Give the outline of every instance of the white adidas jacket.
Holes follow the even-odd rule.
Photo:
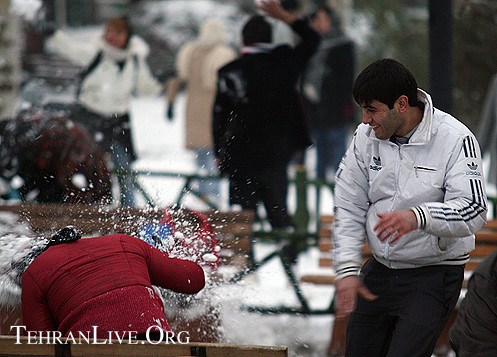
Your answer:
[[[81,85],[81,89],[78,100],[90,110],[103,116],[123,115],[127,113],[133,95],[159,95],[163,87],[153,76],[146,61],[149,51],[149,46],[139,37],[133,34],[124,54],[124,66],[121,70],[116,61],[112,56],[104,41],[100,36],[96,39],[85,42],[76,41],[63,31],[58,31],[47,41],[47,50],[59,54],[80,65],[88,66],[101,50],[103,54],[102,59],[98,64],[84,79]]]
[[[487,204],[479,145],[470,130],[452,116],[434,108],[428,94],[419,89],[418,98],[425,103],[423,119],[407,144],[399,146],[388,140],[378,140],[369,125],[360,124],[337,172],[335,192],[335,215],[333,260],[338,277],[357,274],[360,269],[365,234],[369,246],[375,258],[384,265],[396,269],[442,264],[463,264],[467,261],[475,243],[474,235],[486,222]],[[418,219],[418,229],[408,233],[391,245],[378,239],[373,229],[379,219],[377,213],[390,212],[412,208]]]

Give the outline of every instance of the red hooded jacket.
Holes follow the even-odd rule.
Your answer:
[[[65,336],[94,330],[93,326],[97,326],[98,338],[108,338],[108,331],[128,332],[135,334],[145,333],[150,326],[158,326],[167,331],[170,329],[165,318],[162,300],[151,287],[155,285],[177,292],[191,294],[198,292],[204,287],[205,281],[203,269],[194,262],[173,258],[137,238],[122,234],[82,239],[50,247],[31,263],[22,277],[22,303],[23,321],[27,331],[59,331]]]

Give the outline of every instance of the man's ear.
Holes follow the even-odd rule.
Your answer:
[[[395,104],[397,104],[399,109],[399,112],[402,113],[406,111],[409,105],[407,96],[403,95],[402,95],[397,99]]]

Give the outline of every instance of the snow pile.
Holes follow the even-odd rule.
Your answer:
[[[29,264],[30,259],[29,255],[33,250],[46,243],[44,239],[35,239],[34,233],[24,224],[19,224],[17,214],[2,212],[0,214],[0,307],[14,308],[20,306],[21,300],[21,276],[24,270]]]

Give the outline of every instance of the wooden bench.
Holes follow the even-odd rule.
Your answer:
[[[482,229],[475,234],[476,238],[475,248],[470,254],[470,259],[465,268],[466,272],[472,272],[483,259],[497,248],[497,219],[488,221]],[[321,218],[321,227],[319,232],[318,247],[320,252],[319,267],[325,268],[333,266],[330,252],[332,248],[332,243],[331,236],[333,216],[325,216]],[[321,275],[306,275],[301,277],[301,281],[317,284],[334,284],[335,278],[330,269],[330,273]],[[366,244],[363,251],[363,255],[366,260],[373,255]],[[466,287],[467,279],[465,279],[463,287]]]
[[[77,228],[85,235],[121,233],[136,235],[140,228],[147,224],[157,224],[163,216],[163,209],[121,207],[89,205],[68,205],[33,203],[23,203],[12,205],[0,205],[0,212],[11,212],[19,215],[19,223],[28,225],[35,232],[48,237],[52,235],[61,228],[71,225]],[[216,234],[221,246],[220,256],[223,264],[232,264],[238,266],[246,266],[252,255],[252,226],[254,219],[254,213],[250,211],[232,212],[222,212],[215,210],[209,210],[203,212],[207,217]]]
[[[332,228],[334,217],[332,216],[321,216],[320,221],[318,235],[319,235],[318,242],[318,247],[320,255],[318,265],[321,268],[326,268],[328,272],[321,274],[311,274],[305,275],[300,278],[301,281],[321,285],[332,285],[335,281],[335,276],[332,271],[333,264],[331,256],[332,242],[331,236],[332,234]],[[368,246],[365,244],[363,252],[364,261],[373,255],[372,254]]]
[[[89,357],[126,356],[155,357],[168,356],[183,357],[187,356],[210,357],[288,357],[288,347],[259,346],[243,345],[199,343],[176,344],[163,342],[157,343],[150,343],[146,341],[134,341],[130,344],[127,340],[120,343],[116,340],[112,340],[112,344],[107,340],[97,340],[100,344],[85,343],[78,340],[66,343],[66,339],[60,339],[61,343],[28,344],[28,337],[6,336],[0,336],[0,356],[5,357],[23,356],[58,357]]]
[[[331,255],[332,243],[331,236],[332,232],[333,216],[323,216],[320,220],[320,224],[318,246],[320,252],[320,256],[318,265],[322,268],[330,268],[329,273],[304,275],[300,281],[315,284],[331,285],[335,283],[335,277],[331,268],[333,266]],[[476,238],[475,248],[470,254],[470,259],[465,268],[465,278],[463,282],[463,289],[467,287],[467,283],[471,273],[482,260],[488,255],[497,249],[497,219],[493,220],[489,220],[482,229],[475,234]],[[330,346],[333,354],[339,356],[344,352],[345,342],[345,330],[347,322],[346,318],[335,319]],[[457,314],[457,308],[456,308],[440,337],[435,350],[435,355],[442,356],[450,350],[448,339],[448,332]],[[365,244],[363,255],[365,260],[372,256],[371,252]]]

